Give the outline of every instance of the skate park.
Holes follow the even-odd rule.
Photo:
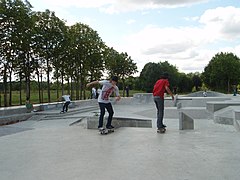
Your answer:
[[[92,179],[129,179],[133,180],[150,179],[168,179],[172,180],[179,179],[217,179],[239,179],[240,157],[240,96],[228,95],[210,91],[205,98],[201,92],[185,95],[179,95],[175,103],[167,96],[165,100],[164,122],[167,126],[167,131],[164,135],[156,133],[156,109],[150,93],[139,93],[130,98],[123,98],[118,103],[113,100],[114,114],[113,123],[116,128],[115,132],[107,135],[99,135],[97,128],[99,110],[97,100],[85,100],[72,102],[69,112],[60,115],[61,103],[41,104],[35,106],[40,112],[26,112],[24,107],[6,108],[1,108],[1,123],[9,125],[0,126],[0,157],[1,163],[0,167],[1,179],[25,180],[29,179],[61,179]]]

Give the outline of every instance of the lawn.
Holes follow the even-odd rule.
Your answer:
[[[20,95],[19,91],[13,91],[12,94],[12,104],[13,106],[20,105]],[[35,104],[39,103],[39,98],[38,100],[39,94],[38,96],[38,91],[32,91],[31,94],[31,98],[30,96],[31,103]],[[52,90],[50,95],[51,97],[51,102],[55,102],[60,100],[57,98],[57,94],[55,90]],[[130,90],[129,92],[129,96],[131,97],[136,93],[145,93],[142,91],[134,90]],[[44,91],[43,94],[43,102],[48,102],[48,98],[47,91]],[[26,95],[24,91],[22,91],[22,103],[25,104],[25,99]],[[0,97],[0,105],[3,106],[3,95],[1,92]],[[87,99],[90,98],[90,91],[86,91],[86,97]],[[121,97],[123,95],[123,91],[121,90],[120,89],[120,93]],[[59,96],[61,96],[61,91],[59,91]],[[72,100],[75,100],[75,97],[73,97]],[[8,101],[9,99],[9,93],[8,95]],[[126,97],[126,92],[125,95]]]

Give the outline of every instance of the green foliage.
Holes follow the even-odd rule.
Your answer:
[[[193,83],[192,79],[190,75],[187,75],[183,73],[179,73],[178,77],[179,76],[177,88],[177,92],[179,93],[182,93],[191,92],[194,85],[193,84]]]
[[[141,72],[140,76],[141,88],[143,90],[147,92],[152,92],[153,87],[155,83],[161,76],[164,72],[167,72],[169,75],[169,81],[171,86],[177,86],[178,84],[178,71],[176,67],[172,65],[170,65],[166,60],[165,62],[153,63],[151,62],[146,64]]]
[[[156,63],[150,63],[152,62],[148,63],[144,66],[144,67],[140,74],[141,88],[141,90],[143,90],[147,92],[152,92],[153,87],[155,82],[159,79],[162,73],[163,73],[159,67],[160,66]]]
[[[12,91],[11,87],[21,92],[21,88],[25,89],[26,96],[30,98],[30,90],[37,88],[39,96],[39,102],[43,102],[43,97],[40,95],[45,88],[46,83],[43,82],[43,77],[47,78],[48,101],[51,102],[51,89],[55,89],[58,97],[60,85],[63,94],[66,89],[65,84],[67,84],[67,91],[73,95],[75,90],[77,99],[86,98],[85,89],[86,81],[90,81],[102,78],[103,71],[107,70],[112,75],[119,75],[124,86],[126,79],[137,71],[136,65],[127,53],[118,53],[115,49],[113,57],[109,53],[109,49],[99,36],[97,32],[87,25],[81,23],[77,23],[70,27],[66,26],[65,22],[59,19],[54,12],[47,10],[43,12],[34,12],[31,5],[28,1],[14,0],[0,0],[0,35],[1,39],[0,58],[1,63],[0,68],[3,73],[0,77],[3,81],[4,104],[7,106],[7,96],[9,99],[9,103],[11,106]],[[10,80],[14,73],[20,85],[17,88]],[[37,80],[35,84],[30,82]],[[21,100],[23,96],[19,94]],[[56,84],[52,85],[56,80]]]
[[[240,60],[237,56],[232,53],[225,53],[221,52],[221,53],[216,54],[205,68],[203,74],[203,80],[204,82],[210,89],[225,92],[230,92],[231,86],[238,83],[240,79]]]
[[[202,83],[201,74],[199,73],[195,73],[193,74],[189,74],[189,75],[192,79],[192,81],[196,91],[199,91],[199,89],[202,85]]]

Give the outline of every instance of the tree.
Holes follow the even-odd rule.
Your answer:
[[[179,94],[180,93],[182,93],[191,92],[194,85],[193,84],[193,83],[191,75],[187,75],[184,73],[179,73],[178,78],[179,76],[178,80],[178,84],[177,85]]]
[[[30,36],[32,27],[31,29],[32,24],[31,17],[31,11],[32,5],[27,1],[23,2],[19,0],[12,1],[10,0],[2,0],[0,6],[0,11],[1,17],[0,15],[1,33],[1,51],[2,61],[4,65],[4,85],[5,89],[4,92],[4,96],[5,106],[8,104],[6,99],[7,93],[7,78],[9,78],[9,105],[11,105],[12,97],[11,93],[12,91],[12,85],[11,81],[12,81],[13,72],[16,71],[19,66],[21,60],[29,61],[31,51],[29,47],[31,37]],[[21,101],[21,93],[20,95],[20,103]],[[29,71],[32,68],[28,67]]]
[[[35,38],[37,41],[37,47],[39,56],[43,58],[46,62],[46,70],[48,86],[48,102],[52,101],[51,100],[50,93],[50,74],[52,71],[52,67],[53,61],[57,59],[59,54],[58,53],[64,38],[63,38],[65,30],[65,26],[64,22],[57,17],[56,18],[55,13],[48,10],[44,11],[46,12],[37,12],[35,15],[36,20],[35,25],[36,31]]]
[[[211,89],[229,93],[231,85],[237,84],[239,82],[240,78],[240,60],[237,56],[232,53],[225,53],[221,52],[221,53],[216,54],[205,68],[203,74],[203,80],[206,85]]]
[[[84,85],[87,78],[90,77],[90,80],[98,79],[102,76],[103,66],[103,53],[105,46],[102,40],[99,36],[97,32],[87,25],[81,23],[77,23],[70,27],[69,28],[70,43],[69,45],[70,49],[69,50],[70,54],[69,55],[72,63],[72,67],[67,71],[74,81],[76,86],[76,99],[82,99],[82,96],[84,96],[84,100],[86,98]],[[80,98],[79,95],[79,89],[80,91]]]
[[[195,73],[193,74],[189,74],[192,78],[193,85],[195,86],[196,91],[199,91],[199,87],[203,86],[202,85],[202,83],[201,74],[199,73]]]
[[[163,73],[159,67],[160,66],[156,63],[150,62],[151,63],[147,63],[142,70],[140,74],[141,88],[141,90],[143,90],[149,93],[152,92],[153,87],[155,82],[159,79],[161,74]]]
[[[178,71],[176,67],[170,64],[166,61],[165,62],[153,63],[147,63],[140,74],[140,80],[142,84],[142,90],[144,90],[147,92],[152,92],[153,87],[156,81],[160,78],[163,73],[163,72],[167,72],[169,75],[169,81],[171,86],[176,86],[178,83]]]
[[[130,56],[129,57],[127,53],[120,53],[120,54],[112,48],[107,50],[109,51],[108,52],[107,57],[105,62],[105,66],[108,71],[108,74],[111,76],[115,75],[119,77],[121,80],[123,84],[123,89],[125,89],[125,79],[137,72],[137,68],[136,63],[134,63]],[[123,96],[125,96],[125,91],[123,91]]]

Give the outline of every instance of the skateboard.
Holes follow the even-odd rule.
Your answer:
[[[165,128],[161,128],[157,130],[157,133],[165,133],[166,132],[166,128],[164,127]]]
[[[114,131],[114,129],[106,129],[102,128],[104,129],[99,129],[100,134],[102,135],[106,135],[110,133],[113,133]]]

